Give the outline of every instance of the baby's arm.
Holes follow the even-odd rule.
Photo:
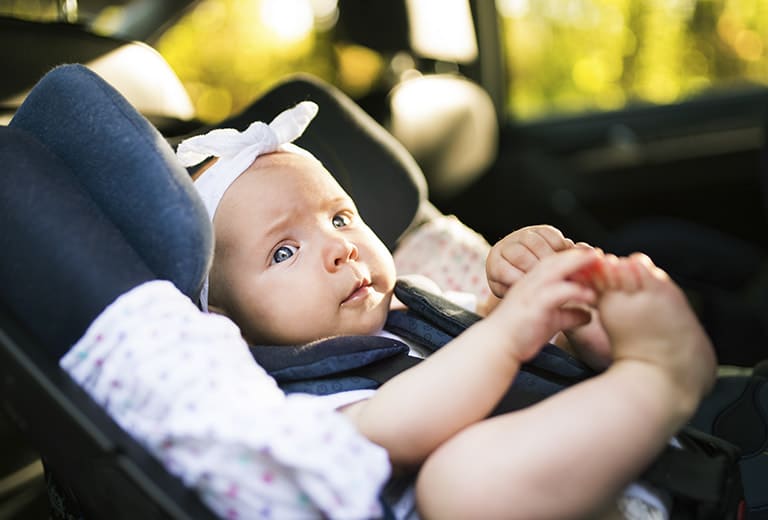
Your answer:
[[[417,366],[402,373],[381,387],[370,400],[348,407],[346,411],[366,437],[386,448],[393,463],[400,465],[421,463],[434,449],[468,425],[487,417],[509,386],[521,363],[534,356],[555,331],[582,323],[589,318],[581,311],[562,307],[565,302],[572,301],[593,304],[596,296],[592,289],[568,280],[568,276],[594,260],[598,254],[589,250],[575,250],[546,258],[511,290],[491,315],[473,326]]]
[[[488,518],[592,518],[647,466],[669,439],[686,422],[713,381],[715,366],[711,345],[679,289],[643,256],[630,259],[607,258],[594,265],[601,266],[600,272],[584,281],[599,283],[601,293],[598,306],[614,348],[615,361],[604,373],[559,393],[528,409],[483,421],[469,427],[441,446],[423,465],[416,490],[423,516],[441,518],[446,516]]]

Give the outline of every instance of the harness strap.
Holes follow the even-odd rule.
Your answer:
[[[708,435],[690,427],[685,427],[676,436],[685,449],[668,446],[654,461],[643,475],[643,479],[656,486],[669,492],[674,499],[673,518],[690,518],[708,520],[720,520],[737,519],[744,511],[744,504],[740,472],[738,466],[740,451],[736,446],[722,439]]]

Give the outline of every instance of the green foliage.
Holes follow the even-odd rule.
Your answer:
[[[764,0],[498,0],[497,5],[502,16],[504,40],[509,66],[509,114],[521,120],[588,111],[620,109],[630,103],[672,103],[706,92],[736,88],[747,83],[768,84],[768,3]]]
[[[291,72],[304,71],[332,81],[334,73],[330,43],[326,35],[314,29],[310,11],[308,23],[296,18],[297,13],[279,9],[282,4],[286,9],[291,7],[286,0],[204,0],[165,34],[157,44],[159,50],[179,76],[189,92],[200,119],[212,122],[220,120],[246,107],[251,101],[275,82]]]
[[[506,53],[509,87],[507,107],[510,117],[522,120],[618,109],[637,103],[663,104],[677,102],[693,96],[753,84],[768,85],[768,0],[495,0],[502,22],[503,47]],[[203,0],[164,35],[156,47],[182,79],[202,120],[215,122],[241,110],[283,76],[298,71],[311,73],[339,86],[354,97],[365,94],[387,65],[375,50],[332,41],[336,0]],[[0,14],[39,20],[59,19],[58,2],[51,0],[0,0]]]

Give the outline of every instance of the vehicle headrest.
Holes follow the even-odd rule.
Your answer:
[[[408,79],[398,84],[390,94],[391,115],[389,128],[392,133],[408,150],[423,169],[433,194],[438,198],[454,197],[480,177],[491,165],[497,157],[499,126],[494,105],[490,95],[479,85],[465,77],[453,74],[434,74]]]
[[[398,239],[413,221],[421,205],[427,198],[427,186],[423,172],[408,151],[383,127],[341,91],[319,79],[305,74],[291,76],[280,82],[238,115],[208,128],[231,127],[242,131],[254,120],[270,121],[279,113],[303,100],[313,100],[319,107],[318,114],[295,143],[309,151],[326,166],[353,199],[366,222],[390,249],[394,249]]]
[[[113,222],[158,278],[170,280],[189,297],[196,297],[209,267],[212,256],[212,231],[204,208],[186,171],[177,160],[171,147],[161,134],[113,88],[96,74],[82,65],[62,65],[47,73],[33,88],[8,125],[26,131],[37,139],[59,158],[78,178],[97,205]]]

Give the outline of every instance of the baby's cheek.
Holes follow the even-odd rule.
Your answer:
[[[257,320],[251,321],[251,331],[273,344],[300,344],[307,343],[325,335],[323,327],[327,328],[329,323],[328,316],[319,316],[322,306],[318,304],[314,306],[310,304],[311,296],[306,294],[306,300],[287,298],[285,294],[276,293],[270,298],[265,299],[270,305],[263,306]]]
[[[347,329],[346,334],[363,335],[374,335],[381,331],[384,327],[389,313],[392,296],[391,292],[383,295],[380,301],[374,306],[367,310],[364,314],[352,317],[351,323],[347,323]]]
[[[380,269],[382,277],[386,283],[382,290],[388,293],[393,293],[397,275],[394,259],[386,249],[387,256],[383,258]]]
[[[383,300],[377,309],[378,311],[378,319],[375,325],[375,330],[372,332],[377,332],[383,328],[385,324],[390,310],[392,306],[392,302],[394,298],[393,292],[388,292],[385,296]]]

